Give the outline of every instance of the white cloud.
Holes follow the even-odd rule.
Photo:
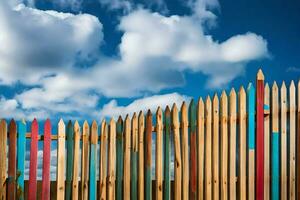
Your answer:
[[[126,13],[130,12],[133,8],[133,3],[132,5],[131,1],[125,0],[99,0],[99,3],[103,6],[110,10],[121,10],[125,13]]]
[[[139,113],[137,112],[142,111],[146,112],[149,108],[154,114],[159,105],[164,110],[167,105],[171,108],[174,102],[178,106],[176,107],[180,107],[183,101],[185,101],[189,104],[190,97],[176,93],[169,93],[171,94],[155,95],[138,99],[126,106],[120,106],[118,105],[116,100],[111,100],[108,104],[104,105],[102,110],[100,112],[100,116],[105,117],[112,117],[116,118],[120,115],[124,117],[128,114],[131,116],[134,112]]]

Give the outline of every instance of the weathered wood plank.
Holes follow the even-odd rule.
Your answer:
[[[212,148],[212,152],[213,180],[213,198],[214,200],[218,200],[219,198],[219,100],[217,94],[215,94],[213,98],[213,125]]]
[[[18,129],[17,148],[17,199],[22,200],[24,199],[24,192],[25,194],[24,185],[24,181],[25,163],[26,145],[26,140],[25,136],[26,132],[26,124],[24,119],[20,121],[19,122],[17,128]]]
[[[279,199],[280,195],[279,186],[280,182],[279,181],[279,173],[280,175],[279,167],[280,163],[279,159],[280,155],[279,148],[280,147],[279,142],[279,108],[278,88],[276,83],[275,81],[272,87],[272,102],[271,106],[272,112],[272,128],[271,149],[271,196],[272,200],[275,199]]]
[[[296,91],[294,81],[292,81],[289,88],[289,118],[290,124],[289,128],[290,134],[289,142],[290,140],[289,149],[289,192],[288,199],[292,200],[296,199],[296,174],[295,170],[296,166]]]
[[[108,157],[108,200],[113,200],[115,196],[114,191],[115,193],[115,188],[116,170],[115,162],[116,158],[116,124],[113,118],[110,121],[109,138]]]
[[[8,164],[8,169],[7,188],[7,199],[12,199],[12,200],[16,198],[16,142],[17,136],[16,123],[13,118],[10,122],[9,127],[9,145]]]
[[[132,140],[131,149],[131,198],[132,200],[136,200],[137,198],[137,188],[138,190],[137,181],[137,163],[138,145],[138,123],[136,113],[134,113],[131,121],[132,125],[131,132],[131,142]]]
[[[265,200],[269,200],[270,198],[270,116],[269,114],[264,116],[264,198]],[[269,86],[267,83],[264,89],[264,112],[266,113],[270,113],[270,91]]]
[[[296,169],[296,199],[299,199],[300,197],[300,163],[300,129],[300,80],[298,81],[297,90],[297,128],[296,145],[297,146],[296,149],[297,152],[296,157],[296,164],[298,167]]]
[[[121,200],[122,198],[122,190],[123,172],[123,149],[124,151],[123,144],[123,121],[121,116],[119,116],[116,127],[116,152],[117,156],[116,177],[116,198],[117,200]]]
[[[182,198],[183,200],[187,200],[189,197],[189,157],[188,150],[189,152],[188,141],[188,124],[187,107],[185,102],[184,101],[181,107],[181,138],[182,158]]]
[[[256,120],[256,131],[257,129],[256,138],[256,199],[263,199],[264,197],[264,76],[262,72],[262,70],[259,70],[257,74],[256,81],[256,113],[257,111]]]
[[[80,127],[78,121],[75,121],[74,128],[74,151],[73,168],[73,172],[72,177],[73,175],[72,182],[72,199],[75,200],[79,199],[78,194],[79,196],[79,185],[78,181],[79,177],[79,157],[80,139]]]
[[[198,188],[197,186],[198,194],[198,198],[199,200],[203,200],[204,198],[204,143],[205,145],[204,138],[204,125],[205,121],[204,114],[205,109],[204,108],[204,103],[202,98],[201,97],[198,101],[197,108],[197,143],[198,143],[197,147],[197,151],[198,155],[197,154],[198,162]]]
[[[205,103],[205,115],[206,119],[205,123],[206,127],[205,138],[205,182],[205,192],[204,190],[205,195],[205,199],[208,200],[212,199],[212,159],[211,161],[212,153],[212,109],[211,100],[209,96],[208,96]]]
[[[281,93],[280,97],[280,106],[281,110],[280,111],[280,115],[281,119],[280,120],[281,124],[280,128],[281,128],[280,134],[281,138],[281,143],[280,148],[281,146],[280,154],[281,160],[280,164],[281,164],[280,170],[281,170],[280,176],[281,180],[281,184],[280,186],[281,190],[280,195],[281,195],[281,199],[283,200],[287,199],[287,183],[288,185],[287,176],[287,92],[285,82],[283,82],[280,93]]]
[[[152,114],[150,108],[147,113],[146,120],[146,139],[145,144],[146,142],[145,163],[145,199],[148,200],[152,200],[152,179],[151,175],[152,155],[151,157],[152,151]]]
[[[36,119],[34,119],[31,125],[31,135],[30,154],[30,160],[29,175],[28,192],[29,190],[27,199],[30,200],[34,200],[36,199],[37,187],[37,159],[38,141],[38,123]]]
[[[236,134],[237,110],[236,112],[237,106],[236,93],[234,89],[233,88],[230,92],[229,117],[229,199],[231,200],[235,200],[236,198]]]
[[[247,98],[248,126],[248,173],[247,171],[248,180],[247,185],[248,183],[248,200],[254,200],[255,198],[255,90],[251,82],[248,86],[247,91]],[[259,122],[262,123],[264,122]],[[260,170],[262,169],[257,169]]]
[[[83,200],[87,200],[88,198],[88,194],[89,188],[88,184],[89,176],[89,136],[89,125],[87,121],[84,121],[82,135],[82,142],[81,161],[81,199]]]
[[[127,115],[125,119],[124,131],[125,139],[124,159],[124,170],[123,195],[123,199],[130,199],[131,195],[130,192],[130,178],[131,170],[130,166],[131,162],[131,151],[130,153],[131,145],[131,126],[129,116]]]
[[[50,200],[50,175],[51,149],[51,123],[49,119],[47,119],[44,125],[44,134],[43,153],[43,162],[42,181],[42,191],[41,198],[44,200]]]
[[[0,199],[6,199],[6,161],[7,143],[7,125],[5,120],[3,119],[2,118],[0,125]]]
[[[98,126],[96,121],[94,120],[92,123],[91,127],[90,146],[90,167],[89,171],[90,175],[89,184],[89,199],[92,200],[96,200],[97,198],[97,157],[98,136]]]
[[[107,186],[106,188],[107,170],[107,146],[108,130],[108,126],[105,120],[103,120],[101,124],[100,147],[100,178],[99,191],[100,199],[102,200],[106,199],[106,194]]]
[[[144,115],[142,111],[140,111],[138,119],[138,199],[140,200],[144,200],[144,194],[145,196],[144,189],[144,182],[145,184],[144,177],[144,140],[145,122]]]
[[[162,110],[159,106],[156,113],[156,174],[156,200],[162,200],[163,198],[163,162],[162,164],[163,160],[163,129],[162,116],[163,118]]]
[[[238,113],[240,122],[239,125],[239,158],[238,171],[239,175],[238,190],[239,199],[246,199],[247,190],[246,187],[246,137],[246,118],[247,120],[246,113],[246,95],[245,91],[243,87],[241,87],[239,91],[238,98],[239,98],[238,107],[239,108]]]
[[[196,107],[193,99],[192,99],[189,105],[189,116],[190,136],[190,199],[197,199],[197,148],[197,144],[196,125]]]
[[[65,125],[62,119],[61,119],[58,124],[58,136],[57,163],[57,199],[59,200],[63,200],[65,197],[65,157],[66,153],[65,148],[65,134],[66,130],[65,129]]]
[[[167,106],[165,110],[164,116],[165,120],[164,119],[165,123],[164,140],[164,192],[163,192],[165,200],[169,200],[170,198],[170,187],[171,183],[170,179],[170,175],[171,169],[170,171],[171,157],[171,115],[170,108]]]
[[[221,169],[220,173],[221,181],[220,185],[221,189],[220,198],[222,200],[227,200],[228,198],[228,102],[227,95],[225,91],[223,91],[221,96],[220,105],[221,126],[219,127],[221,128],[220,135],[221,140],[220,151],[221,160],[220,161],[220,169]]]
[[[67,141],[67,152],[66,157],[67,155],[66,172],[66,187],[65,185],[66,191],[66,200],[70,200],[71,199],[72,185],[72,177],[74,153],[74,145],[73,130],[73,126],[71,120],[69,120],[66,131]]]

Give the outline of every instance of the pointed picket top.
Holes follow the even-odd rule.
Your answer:
[[[22,124],[26,125],[26,121],[25,118],[22,118],[20,122],[20,123],[24,123]]]
[[[287,91],[285,81],[283,81],[281,86],[281,90],[280,88],[281,92],[282,92],[286,93],[286,89]]]
[[[92,130],[98,129],[97,128],[98,126],[96,120],[93,120],[92,123]]]
[[[31,125],[33,128],[33,126],[37,127],[38,125],[37,119],[35,117],[34,120],[33,120]]]
[[[61,126],[65,126],[65,124],[62,118],[60,118],[58,125]]]
[[[234,88],[232,88],[229,95],[231,99],[232,98],[235,98],[236,96],[236,92]]]
[[[198,106],[200,107],[204,107],[204,102],[201,96],[198,100]]]
[[[89,133],[89,125],[86,119],[83,124],[83,128],[82,133],[83,136],[87,136]]]
[[[185,125],[189,124],[188,123],[187,114],[187,106],[185,100],[182,104],[181,109],[181,122]]]
[[[135,111],[132,117],[132,120],[136,120],[137,116]]]
[[[172,107],[172,123],[174,127],[175,128],[179,128],[174,126],[177,125],[178,125],[179,121],[178,120],[178,109],[175,103],[174,103]]]
[[[148,109],[147,113],[147,117],[153,116],[152,115],[152,113],[150,109]]]
[[[167,104],[165,111],[165,116],[170,116],[171,112],[169,106]]]
[[[74,131],[76,132],[80,130],[80,126],[77,120],[76,120],[74,124]]]
[[[211,104],[211,97],[209,95],[206,97],[205,104]]]
[[[115,122],[114,118],[111,118],[110,120],[110,124],[109,122],[110,126],[115,126],[116,123]]]
[[[12,118],[9,124],[9,129],[13,131],[14,133],[16,130],[16,123],[14,119]]]
[[[221,100],[225,98],[227,99],[227,95],[225,90],[223,90],[221,94]]]
[[[101,122],[101,126],[102,126],[106,125],[106,120],[104,118]]]
[[[194,99],[191,99],[189,106],[189,116],[191,116],[192,112],[195,111],[195,104]]]
[[[162,116],[162,110],[160,106],[157,108],[156,115],[158,115]]]
[[[58,134],[59,138],[60,136],[64,137],[65,135],[65,124],[63,120],[64,119],[60,119],[59,123],[58,124]]]
[[[220,100],[221,102],[221,108],[226,109],[227,112],[227,106],[228,100],[227,95],[225,91],[226,90],[223,90],[221,96]],[[222,115],[225,113],[221,113]]]
[[[251,91],[254,90],[254,87],[252,83],[251,82],[248,84],[247,91]]]
[[[239,91],[239,95],[245,96],[244,95],[246,94],[245,90],[243,86],[241,86]]]
[[[213,104],[216,105],[219,103],[219,99],[217,93],[215,93],[213,97]]]
[[[289,89],[291,91],[295,91],[295,84],[293,80],[292,80],[290,84]]]
[[[122,117],[121,114],[118,118],[117,123],[122,123],[123,119],[122,121]]]
[[[51,135],[51,123],[50,119],[47,119],[44,125],[44,137]]]
[[[69,120],[67,126],[69,129],[72,127],[72,122],[73,121]]]
[[[267,83],[266,82],[264,89],[265,87],[265,93],[268,93],[270,90],[269,84]]]
[[[13,117],[10,122],[10,125],[16,125],[16,123]]]
[[[138,119],[140,121],[144,120],[144,114],[142,110],[139,112]]]
[[[272,91],[277,91],[278,90],[278,86],[276,82],[275,80],[272,86]]]
[[[257,80],[264,80],[264,75],[261,69],[260,68],[257,74]]]

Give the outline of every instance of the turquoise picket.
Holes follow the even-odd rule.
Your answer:
[[[251,83],[250,83],[247,89],[247,105],[248,113],[248,147],[250,150],[254,150],[255,148],[255,89]]]
[[[66,175],[66,200],[70,200],[71,198],[72,181],[73,161],[73,153],[74,155],[73,148],[73,126],[71,120],[69,120],[66,131],[67,147],[67,156]]]
[[[272,161],[271,166],[271,194],[272,200],[275,199],[279,199],[280,195],[279,193],[280,189],[279,187],[280,179],[279,175],[280,171],[279,168],[280,164],[279,159],[280,152],[279,151],[279,133],[277,132],[273,132],[272,135],[272,141],[271,150],[272,154],[271,157]]]
[[[19,121],[17,129],[18,136],[17,141],[17,198],[21,200],[25,199],[24,198],[24,179],[25,163],[26,145],[26,125],[25,120],[21,120],[23,121]]]
[[[116,148],[117,158],[117,162],[116,169],[117,167],[116,176],[116,198],[117,200],[121,200],[122,198],[122,188],[123,170],[123,129],[123,122],[121,116],[120,116],[117,122],[116,127]]]

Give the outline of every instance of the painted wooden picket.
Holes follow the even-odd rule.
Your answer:
[[[70,121],[65,125],[62,119],[55,125],[48,120],[43,124],[44,132],[40,134],[38,121],[33,119],[28,133],[25,120],[18,121],[1,119],[0,124],[0,200],[9,199],[95,199],[108,200],[119,199],[158,199],[220,199],[225,200],[230,199],[299,199],[300,195],[300,135],[300,81],[296,87],[293,81],[288,85],[284,82],[278,87],[275,81],[270,89],[261,70],[257,74],[255,85],[250,83],[246,91],[242,86],[236,94],[235,88],[228,93],[222,91],[221,95],[207,96],[205,103],[201,97],[196,103],[193,99],[180,105],[173,104],[171,109],[168,105],[164,110],[160,107],[156,110],[148,110],[146,115],[141,111],[125,118],[119,117],[117,121],[111,118],[108,124],[105,119],[98,125],[96,120],[90,124],[86,121],[82,124]],[[50,178],[51,154],[51,145],[53,140],[57,140],[56,184]],[[38,154],[39,140],[43,144],[42,153],[43,153],[41,182],[38,178]],[[29,152],[29,179],[25,181],[25,155]],[[57,135],[53,135],[52,126],[57,128]],[[26,140],[30,141],[30,147],[26,145]]]

